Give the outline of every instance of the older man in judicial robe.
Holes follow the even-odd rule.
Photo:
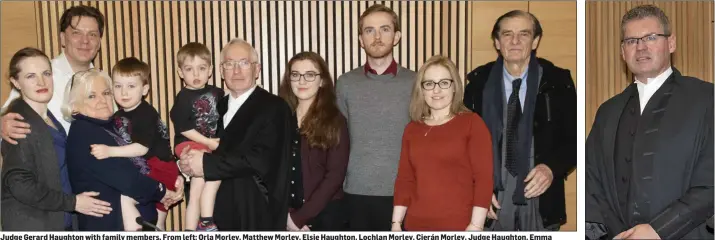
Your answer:
[[[204,177],[206,181],[222,180],[221,184],[216,196],[214,211],[214,221],[220,231],[285,231],[287,222],[289,185],[289,159],[291,132],[291,111],[286,102],[256,85],[256,81],[260,73],[260,65],[257,52],[251,45],[241,39],[234,39],[223,48],[221,55],[222,76],[229,90],[229,94],[219,101],[217,107],[221,117],[218,123],[220,143],[217,149],[211,153],[200,152],[196,150],[184,151],[180,157],[180,166],[182,171],[195,177]]]
[[[655,6],[647,5],[633,8],[623,17],[621,53],[635,80],[621,93],[608,100],[600,106],[586,144],[586,236],[590,239],[696,239],[714,238],[706,227],[706,222],[713,214],[713,85],[695,78],[684,76],[671,65],[670,54],[675,51],[676,43],[667,16]]]

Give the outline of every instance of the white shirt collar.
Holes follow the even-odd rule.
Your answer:
[[[673,72],[672,67],[669,67],[663,72],[654,78],[647,78],[647,84],[642,82],[636,78],[635,81],[638,90],[641,114],[645,108],[645,107],[650,99],[654,94],[662,85],[665,81]]]
[[[240,95],[236,98],[233,97],[230,93],[227,95],[228,99],[228,104],[227,111],[224,116],[224,128],[226,128],[233,118],[238,110],[247,100],[249,96],[253,93],[257,86],[258,85],[255,85],[249,89],[245,92]]]
[[[75,72],[72,68],[64,52],[51,61],[51,65],[53,72],[53,79],[54,89],[52,98],[48,104],[48,108],[62,125],[67,132],[68,133],[71,124],[64,118],[61,111],[61,107],[64,102],[64,93],[66,88]],[[90,68],[94,68],[94,64],[90,63]]]
[[[52,60],[53,73],[54,75],[58,71],[62,74],[67,74],[71,75],[74,74],[74,70],[72,69],[71,65],[67,59],[66,54],[65,56],[64,52]],[[90,62],[90,64],[89,69],[94,68],[94,66],[92,62]]]

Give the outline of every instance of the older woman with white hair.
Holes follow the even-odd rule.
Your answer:
[[[20,92],[20,97],[9,103],[7,111],[21,114],[26,122],[33,130],[14,144],[4,141],[1,146],[3,159],[7,160],[2,163],[2,227],[4,231],[60,231],[73,229],[72,213],[76,212],[100,218],[105,214],[109,214],[112,210],[107,202],[95,199],[97,192],[86,192],[76,195],[72,193],[65,162],[65,129],[47,108],[48,103],[53,96],[52,71],[48,57],[40,50],[33,48],[24,48],[15,53],[10,61],[9,74],[12,86]]]
[[[99,161],[90,153],[90,149],[93,144],[102,144],[108,146],[120,146],[128,144],[122,137],[114,132],[111,119],[114,111],[114,105],[112,92],[110,88],[111,80],[107,74],[94,69],[76,73],[72,78],[65,91],[65,101],[62,107],[62,112],[67,120],[72,122],[67,141],[67,156],[70,179],[74,192],[92,191],[101,193],[98,198],[108,202],[116,208],[120,205],[120,196],[124,195],[132,198],[139,202],[137,206],[144,222],[155,224],[157,219],[157,214],[155,210],[155,203],[160,202],[170,205],[177,193],[166,190],[162,184],[141,173],[139,169],[147,169],[145,160],[138,158],[109,158],[105,160]],[[85,215],[78,216],[79,230],[94,231],[119,231],[123,230],[121,211],[113,211],[101,218]]]

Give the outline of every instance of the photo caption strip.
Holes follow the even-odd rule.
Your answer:
[[[215,232],[211,233],[187,232],[158,232],[112,233],[104,232],[100,233],[82,232],[24,232],[13,233],[3,232],[0,236],[0,240],[541,240],[564,239],[574,239],[578,236],[576,232],[383,232],[378,233],[360,232],[261,232]]]

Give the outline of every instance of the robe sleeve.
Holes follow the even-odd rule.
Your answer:
[[[586,239],[600,239],[607,236],[608,232],[605,223],[605,219],[603,215],[605,209],[602,207],[604,194],[603,187],[604,182],[600,178],[600,172],[604,169],[600,169],[600,164],[603,160],[601,156],[603,149],[599,146],[602,139],[600,132],[602,127],[600,123],[602,121],[599,116],[602,114],[597,113],[595,120],[587,139],[586,144],[586,189],[585,187],[586,195]]]
[[[258,126],[258,132],[251,139],[244,151],[239,152],[235,151],[230,154],[222,153],[223,154],[204,153],[203,159],[204,173],[204,178],[209,181],[221,180],[247,176],[256,175],[261,178],[265,179],[271,170],[280,164],[274,161],[281,159],[282,148],[287,143],[286,134],[290,113],[286,114],[282,109],[275,108],[271,116]]]
[[[705,111],[705,116],[701,123],[698,145],[695,149],[700,149],[694,164],[690,178],[690,187],[681,198],[673,202],[667,207],[655,216],[649,223],[662,239],[680,239],[713,216],[713,144],[713,113],[711,104],[710,108]],[[711,97],[709,103],[713,102]]]

